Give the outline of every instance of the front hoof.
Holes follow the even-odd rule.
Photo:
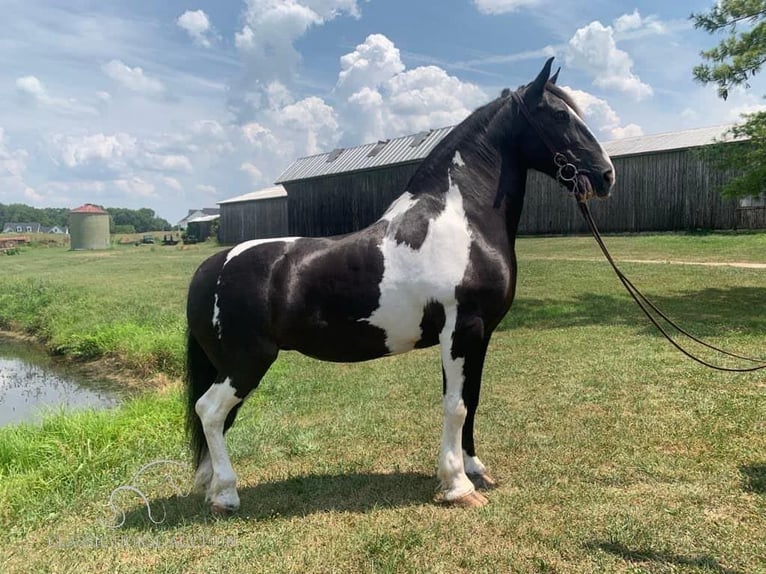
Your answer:
[[[476,489],[485,491],[493,489],[497,487],[497,482],[491,477],[485,473],[478,474],[469,474],[467,475],[470,481],[472,482]]]
[[[214,503],[211,506],[211,511],[213,515],[217,517],[224,518],[228,517],[232,515],[238,510],[238,506],[229,505]]]
[[[488,504],[489,500],[481,493],[475,491],[454,500],[444,502],[448,505],[463,508],[479,508]]]

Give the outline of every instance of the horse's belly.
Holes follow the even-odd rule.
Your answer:
[[[299,329],[294,330],[280,341],[280,348],[288,350],[294,350],[311,357],[321,360],[339,362],[356,362],[370,360],[390,354],[385,341],[385,333],[379,329],[363,322],[355,321],[336,321],[331,323],[319,322],[311,324],[305,324]]]

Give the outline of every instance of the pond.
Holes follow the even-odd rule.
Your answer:
[[[49,357],[29,344],[24,344],[7,338],[0,334],[0,426],[24,422],[38,423],[45,413],[88,408],[106,408],[116,406],[119,402],[119,396],[111,385],[102,381],[94,381],[73,372],[56,366]]]

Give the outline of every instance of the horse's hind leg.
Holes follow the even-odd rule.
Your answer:
[[[470,354],[471,359],[466,361],[465,369],[465,378],[463,390],[463,398],[467,411],[467,415],[462,431],[463,464],[466,474],[477,489],[482,490],[488,490],[496,487],[496,482],[488,474],[485,466],[476,454],[474,435],[474,426],[475,414],[478,406],[484,360],[489,342],[489,335]]]
[[[197,483],[207,483],[208,472],[210,476],[206,491],[206,501],[210,503],[212,511],[217,514],[227,514],[237,510],[240,504],[239,498],[236,488],[236,475],[229,458],[225,443],[224,432],[233,423],[233,419],[239,406],[250,391],[256,388],[262,377],[276,358],[277,352],[275,347],[268,352],[260,352],[247,357],[248,369],[233,369],[231,374],[218,379],[200,398],[195,405],[195,409],[201,421],[207,445],[207,453],[201,462],[197,475]]]

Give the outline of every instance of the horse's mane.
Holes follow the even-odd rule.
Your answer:
[[[457,149],[465,153],[473,152],[481,157],[488,158],[491,154],[486,136],[492,121],[505,105],[510,103],[510,89],[504,89],[498,98],[478,108],[459,124],[444,138],[437,145],[420,165],[410,180],[408,190],[415,193],[421,190],[423,185],[435,178],[443,178],[446,173],[446,168],[452,160]],[[554,83],[548,82],[545,89],[562,100],[569,106],[582,118],[582,112],[569,93]]]

